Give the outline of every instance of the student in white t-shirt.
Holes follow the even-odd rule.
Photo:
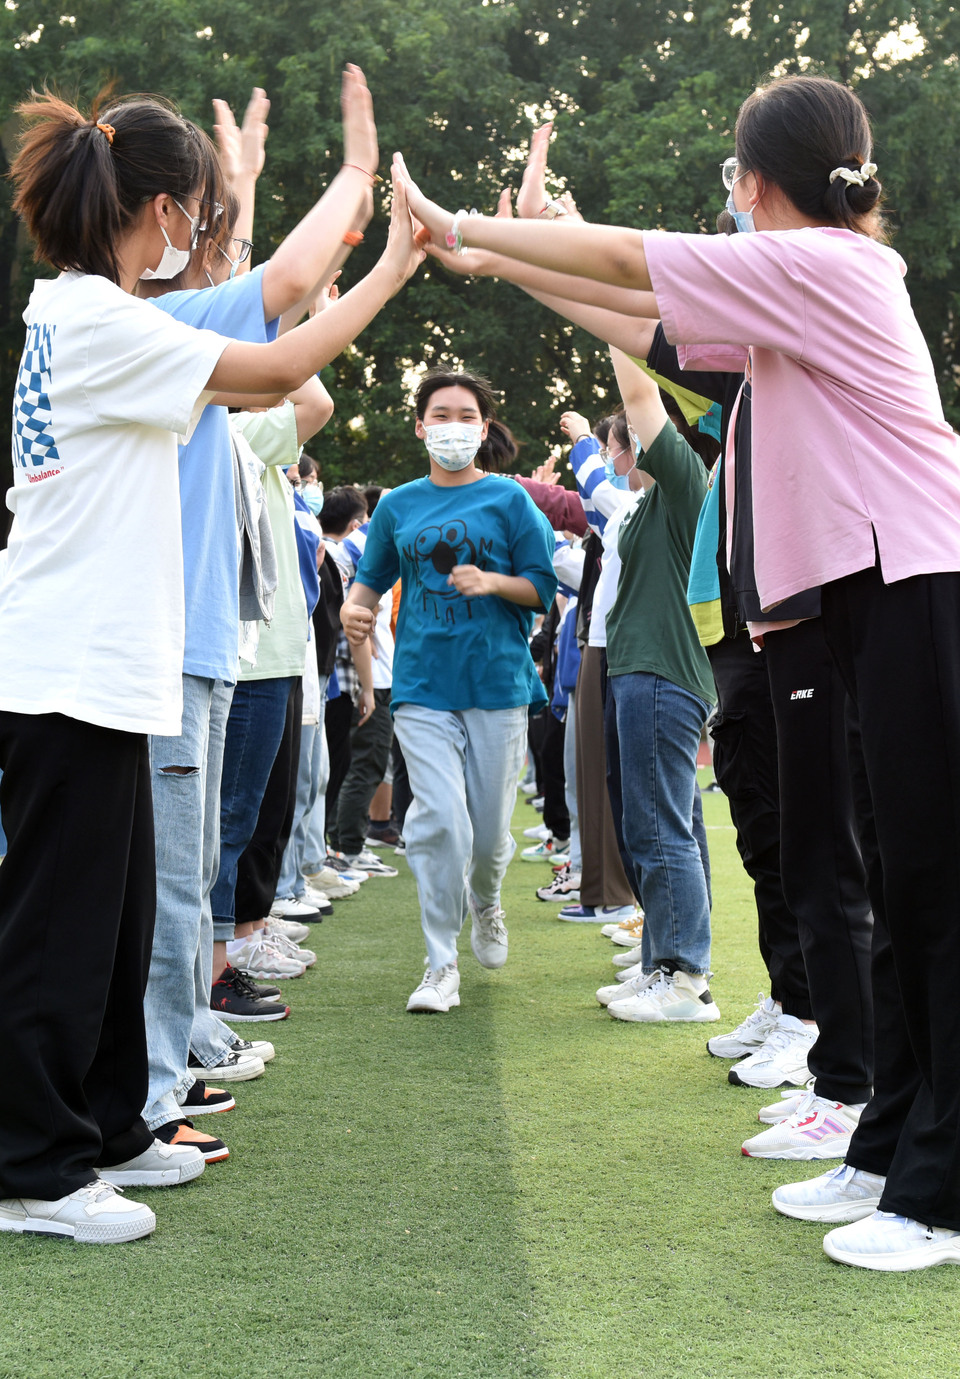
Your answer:
[[[0,874],[0,963],[13,993],[0,1012],[0,1098],[11,1111],[0,1126],[0,1230],[50,1232],[99,1244],[137,1238],[155,1229],[150,1209],[118,1197],[109,1186],[182,1182],[205,1167],[199,1150],[156,1144],[139,1115],[147,1093],[142,1004],[154,909],[154,846],[146,734],[179,734],[184,612],[176,436],[188,437],[205,402],[233,394],[278,396],[300,385],[341,350],[413,272],[420,258],[402,192],[395,196],[387,248],[372,272],[324,314],[270,344],[241,343],[174,321],[131,294],[142,275],[169,276],[183,268],[199,225],[217,213],[201,183],[201,133],[160,101],[131,97],[90,120],[56,97],[44,96],[20,107],[25,131],[12,171],[16,208],[36,241],[37,258],[61,270],[59,278],[37,282],[25,314],[27,337],[14,399],[14,486],[7,501],[16,518],[0,600],[0,771],[9,851]],[[356,167],[347,175],[372,178],[373,168]]]

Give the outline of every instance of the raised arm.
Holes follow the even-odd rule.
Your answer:
[[[620,227],[591,225],[581,222],[564,225],[560,234],[554,224],[538,220],[518,220],[496,217],[463,215],[456,223],[462,245],[492,250],[533,265],[622,287],[653,291],[643,246],[643,232]],[[454,214],[426,198],[411,178],[401,155],[394,158],[400,176],[407,188],[410,207],[415,217],[428,229],[434,244],[446,244],[448,235],[453,235]]]
[[[383,255],[370,273],[323,312],[269,344],[230,343],[224,350],[208,382],[208,389],[221,394],[292,392],[339,354],[371,320],[412,274],[424,256],[413,240],[413,229],[402,186],[396,184],[387,243]]]
[[[254,88],[243,118],[242,125],[238,127],[229,104],[219,98],[213,101],[215,116],[214,130],[226,182],[238,198],[240,206],[233,237],[253,242],[253,233],[256,185],[264,165],[266,139],[269,131],[266,121],[270,105],[263,88]],[[249,272],[253,261],[249,257],[235,269],[238,275]]]
[[[306,299],[346,256],[343,240],[347,231],[360,229],[373,215],[372,189],[379,157],[371,96],[360,68],[349,63],[343,75],[341,99],[343,114],[344,156],[341,168],[315,206],[279,246],[264,270],[263,292],[266,316],[273,318]]]
[[[667,421],[667,414],[660,396],[659,387],[655,380],[618,349],[611,348],[610,354],[628,421],[644,450],[648,450]]]

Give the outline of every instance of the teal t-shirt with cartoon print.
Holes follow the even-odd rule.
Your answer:
[[[364,553],[355,578],[381,594],[400,578],[402,590],[397,626],[392,704],[413,703],[438,710],[503,709],[529,705],[536,710],[548,702],[528,648],[536,611],[494,596],[464,597],[447,581],[454,566],[472,564],[485,571],[527,577],[536,589],[546,612],[558,588],[553,566],[554,537],[550,525],[518,483],[498,475],[486,475],[470,484],[449,487],[437,485],[427,476],[382,494],[370,523]]]

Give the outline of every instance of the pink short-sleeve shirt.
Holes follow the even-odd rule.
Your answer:
[[[915,319],[903,281],[906,265],[894,251],[853,232],[828,227],[727,236],[644,233],[647,263],[667,339],[677,345],[713,344],[751,348],[753,489],[757,587],[765,609],[792,595],[875,564],[874,532],[886,583],[918,574],[960,570],[960,439],[945,421],[928,350]]]

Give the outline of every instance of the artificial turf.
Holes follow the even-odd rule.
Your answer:
[[[724,1016],[720,1026],[645,1027],[612,1021],[594,1002],[594,989],[612,979],[611,947],[594,926],[565,924],[533,894],[550,869],[513,860],[504,891],[512,953],[503,971],[485,972],[462,943],[462,1006],[446,1016],[407,1016],[403,1006],[423,963],[415,888],[403,861],[399,879],[371,879],[310,937],[320,959],[308,976],[290,984],[291,1021],[240,1030],[274,1039],[278,1055],[260,1081],[232,1085],[238,1109],[197,1123],[226,1137],[232,1156],[183,1189],[129,1192],[157,1211],[157,1233],[131,1245],[96,1248],[48,1238],[0,1238],[0,1379],[125,1379],[130,1376],[248,1379],[292,1375],[382,1379],[595,1379],[887,1379],[957,1373],[960,1272],[946,1266],[905,1276],[868,1273],[830,1263],[819,1247],[824,1228],[780,1218],[768,1203],[772,1188],[819,1168],[745,1159],[738,1145],[757,1129],[756,1108],[776,1096],[729,1086],[725,1063],[707,1056],[704,1039],[742,1019],[763,984],[750,888],[740,866],[723,796],[704,796],[714,875],[714,994]],[[537,818],[520,796],[516,832]]]

